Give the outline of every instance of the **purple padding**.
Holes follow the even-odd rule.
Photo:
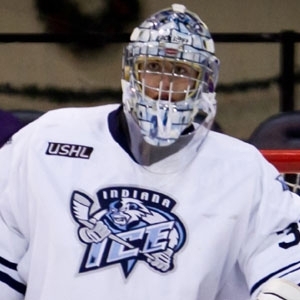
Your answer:
[[[22,123],[15,117],[10,113],[2,110],[0,110],[0,147],[16,132],[21,128],[23,127]]]

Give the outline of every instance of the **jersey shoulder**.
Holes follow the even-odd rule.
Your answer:
[[[245,168],[255,169],[259,169],[261,164],[265,165],[266,161],[261,152],[257,148],[250,144],[245,141],[239,139],[225,134],[211,131],[208,136],[203,147],[203,151],[207,157],[216,162],[219,166],[226,165],[237,165],[239,170],[242,166]]]
[[[219,154],[220,151],[227,155],[231,153],[232,154],[236,154],[236,155],[240,154],[244,154],[248,155],[250,153],[256,153],[260,151],[255,147],[247,142],[242,140],[225,134],[212,131],[208,133],[207,143],[207,147],[211,148],[210,149],[210,151],[215,148],[215,152]]]
[[[41,125],[59,125],[68,126],[68,124],[72,124],[72,126],[78,125],[83,126],[86,124],[90,124],[94,122],[98,123],[102,121],[107,121],[106,117],[111,111],[115,110],[118,106],[117,104],[109,104],[111,105],[106,105],[91,107],[80,107],[62,108],[54,110],[49,111],[43,115],[37,120],[32,123],[38,122],[40,126]],[[75,123],[80,121],[80,124]]]
[[[88,143],[95,139],[96,135],[98,140],[105,136],[108,137],[108,116],[110,112],[118,108],[119,105],[114,104],[100,106],[90,107],[62,108],[49,111],[34,121],[30,123],[17,132],[12,138],[9,144],[5,145],[7,148],[11,148],[11,146],[25,150],[32,148],[32,144],[35,147],[48,141],[53,141],[72,144]]]
[[[80,133],[86,133],[89,131],[98,130],[107,126],[107,118],[109,113],[117,108],[118,104],[112,104],[108,105],[91,107],[82,107],[62,108],[48,111],[40,117],[26,126],[21,130],[19,135],[20,137],[30,133],[31,136],[38,137],[56,134],[59,136],[64,133],[70,135],[80,135]]]

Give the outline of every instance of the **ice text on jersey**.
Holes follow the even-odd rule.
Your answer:
[[[174,268],[174,256],[181,249],[185,242],[186,238],[186,232],[182,223],[176,215],[171,212],[176,203],[173,199],[161,193],[137,187],[131,187],[120,186],[103,188],[96,193],[95,197],[91,197],[80,191],[74,191],[71,198],[71,211],[72,215],[79,226],[78,233],[79,240],[86,245],[86,251],[83,258],[79,272],[86,272],[91,270],[100,269],[113,264],[120,264],[122,268],[124,276],[127,278],[137,262],[145,263],[149,265],[150,269],[160,272],[168,272]]]

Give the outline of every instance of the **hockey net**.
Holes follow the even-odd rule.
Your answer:
[[[300,150],[261,150],[262,153],[268,161],[272,163],[279,171],[283,175],[285,180],[291,191],[292,191],[300,195]]]

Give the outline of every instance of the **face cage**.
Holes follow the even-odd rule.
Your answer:
[[[196,115],[200,112],[204,115],[203,120],[214,117],[214,113],[203,103],[201,93],[204,91],[209,91],[214,83],[212,78],[214,73],[209,67],[207,60],[203,60],[203,64],[182,60],[175,58],[156,57],[147,55],[132,57],[127,57],[127,67],[130,71],[129,78],[131,90],[133,96],[129,105],[130,106],[134,117],[140,128],[146,142],[155,146],[167,146],[173,143],[177,140],[187,127],[191,125]],[[160,74],[156,73],[156,76],[166,76],[170,78],[170,85],[167,91],[162,90],[162,79],[158,87],[152,87],[146,84],[143,78],[144,70],[139,70],[138,65],[143,61],[154,58],[176,63],[185,63],[194,68],[199,70],[197,78],[188,78],[179,74],[170,73]],[[188,83],[187,88],[181,91],[174,90],[173,85],[174,81],[180,79],[186,79]],[[155,100],[146,95],[146,89],[153,89],[158,96]],[[171,100],[177,95],[184,95],[182,100],[175,102]],[[167,94],[168,98],[161,98]]]
[[[147,90],[157,95],[155,100],[167,100],[170,102],[177,102],[181,100],[185,100],[189,98],[193,98],[196,93],[199,89],[199,86],[202,81],[202,69],[199,64],[197,64],[177,59],[164,58],[164,57],[159,58],[154,56],[139,56],[133,63],[135,86],[145,95]],[[178,81],[185,82],[186,88],[179,90],[173,89],[174,86]],[[144,77],[151,75],[155,82],[159,81],[159,85],[155,84],[154,86],[147,83]],[[149,63],[159,65],[160,70],[151,70],[148,66]],[[165,79],[167,82],[167,88],[162,84]]]

